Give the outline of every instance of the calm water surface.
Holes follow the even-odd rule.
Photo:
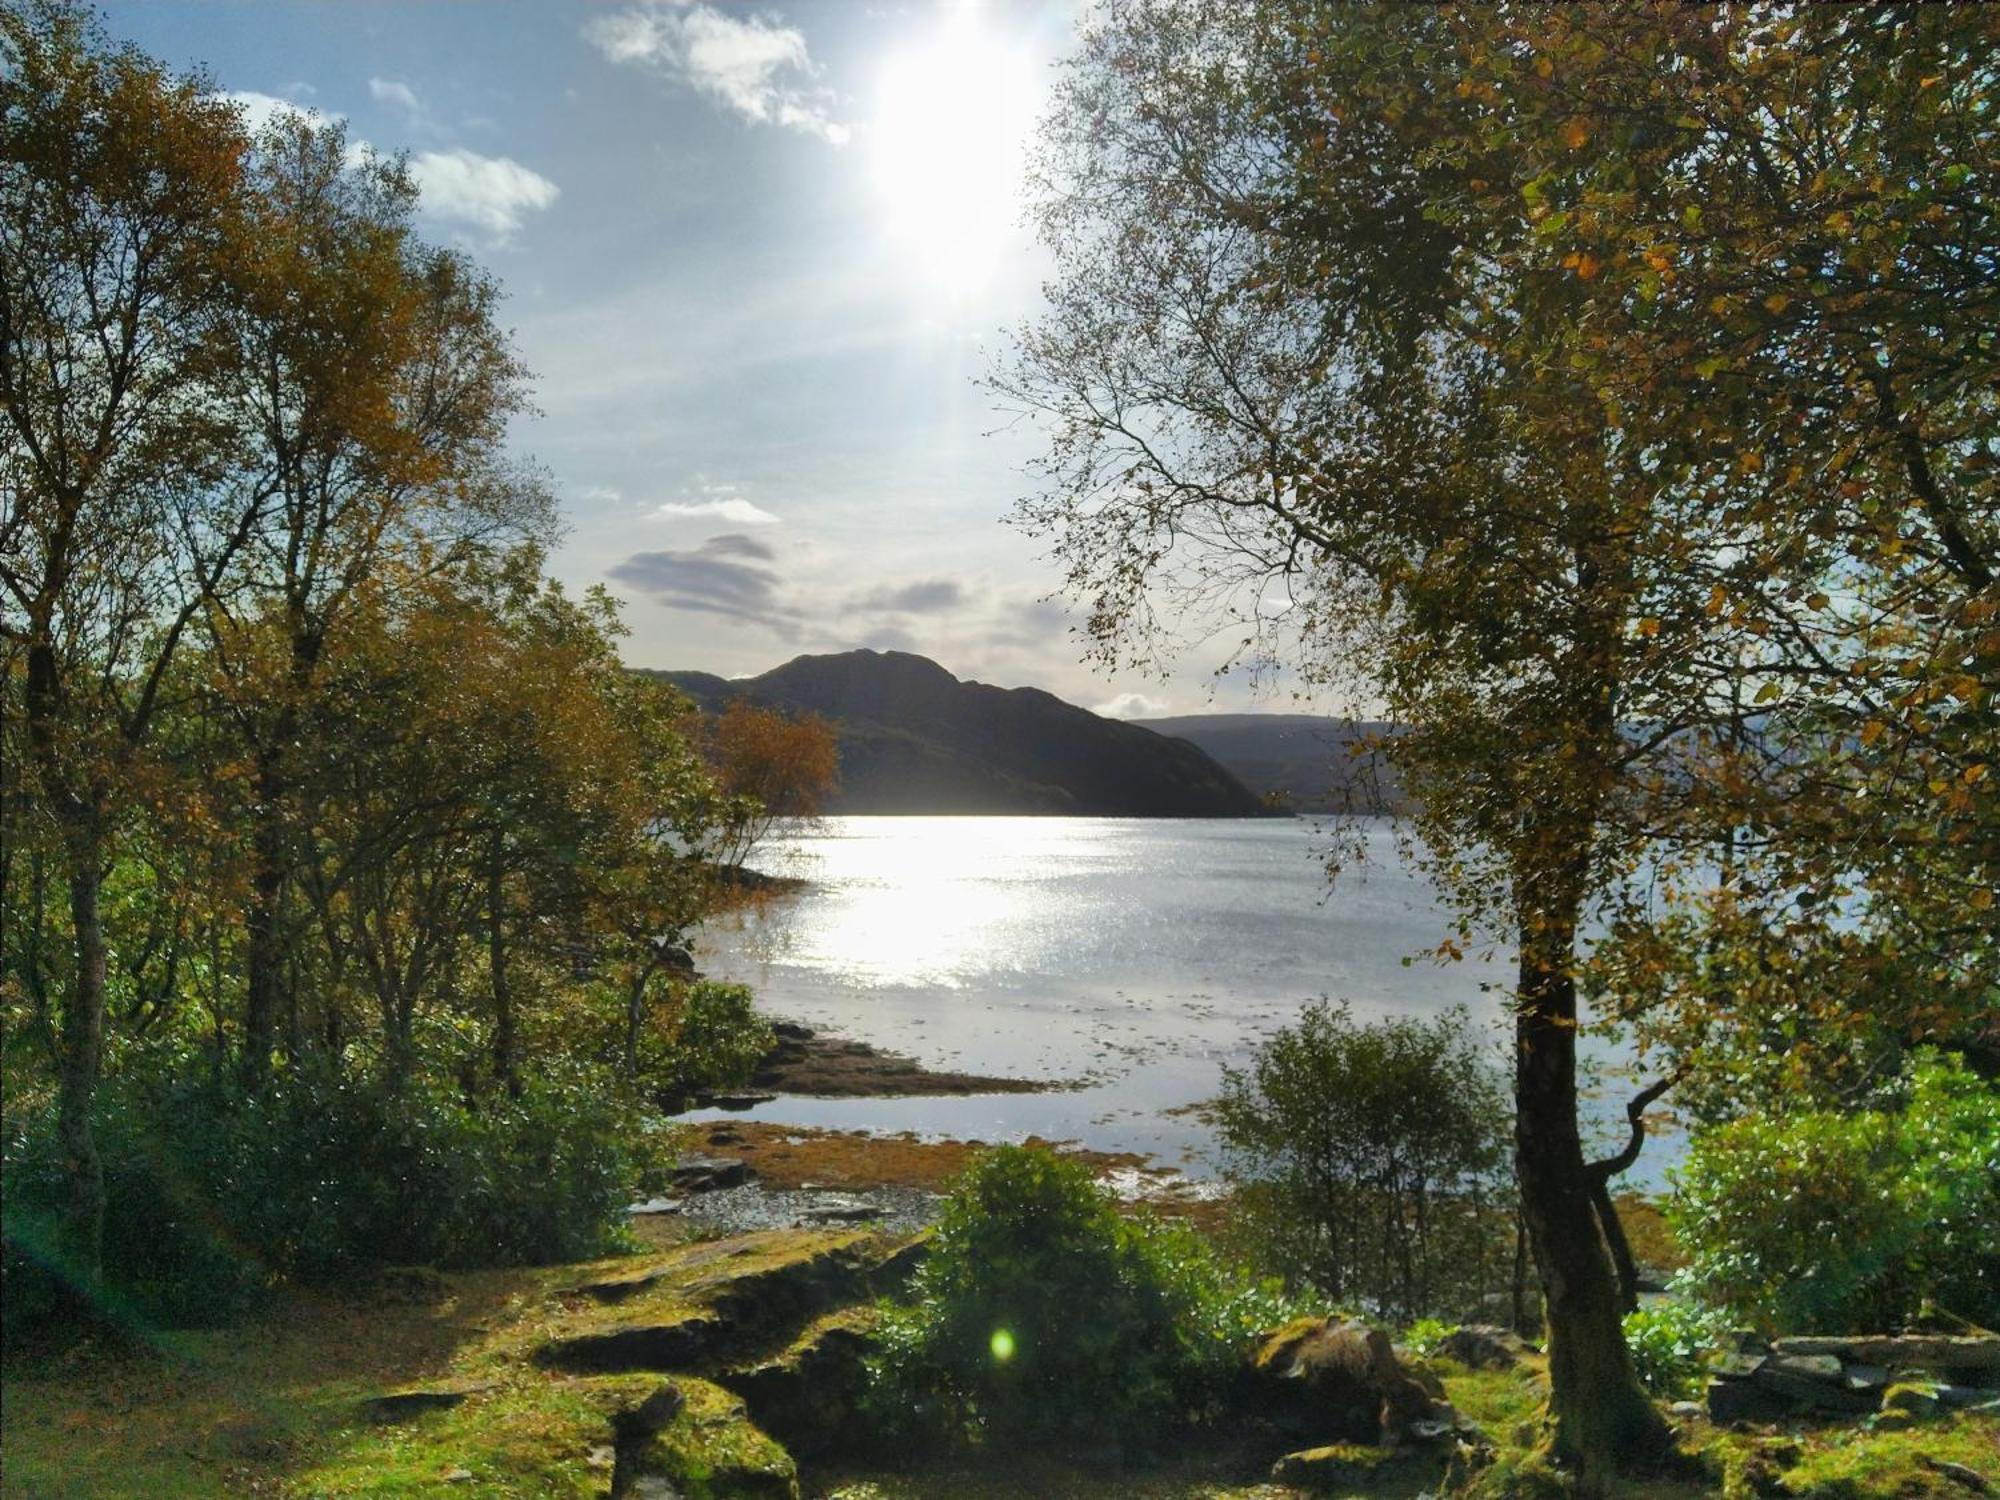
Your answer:
[[[804,892],[706,935],[698,959],[711,975],[751,984],[766,1012],[908,1054],[931,1066],[1073,1084],[1060,1092],[901,1100],[777,1099],[747,1116],[817,1126],[919,1131],[998,1141],[1037,1134],[1102,1148],[1141,1151],[1199,1174],[1212,1169],[1209,1131],[1186,1108],[1215,1095],[1222,1064],[1243,1062],[1258,1041],[1320,995],[1348,1001],[1359,1017],[1430,1016],[1462,1004],[1499,1051],[1510,956],[1441,965],[1417,956],[1448,930],[1432,889],[1400,860],[1387,823],[1364,829],[1370,859],[1329,888],[1321,863],[1327,836],[1305,820],[1162,820],[850,817],[770,848],[752,863],[811,882]]]

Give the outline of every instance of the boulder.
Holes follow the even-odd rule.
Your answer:
[[[1842,1382],[1837,1360],[1831,1376],[1812,1371],[1804,1372],[1786,1368],[1781,1356],[1765,1363],[1750,1382],[1760,1389],[1789,1401],[1794,1410],[1863,1414],[1876,1410],[1876,1398],[1872,1392],[1849,1390]]]
[[[743,1185],[752,1180],[755,1174],[741,1158],[700,1155],[681,1157],[669,1174],[670,1185],[675,1193],[687,1195],[709,1192]]]
[[[1738,1379],[1719,1376],[1710,1380],[1705,1392],[1705,1404],[1710,1421],[1718,1426],[1775,1421],[1791,1414],[1793,1403],[1782,1394],[1766,1389],[1750,1379]]]
[[[1297,1320],[1262,1339],[1243,1382],[1244,1414],[1264,1419],[1284,1433],[1338,1443],[1393,1444],[1403,1439],[1413,1422],[1451,1419],[1450,1407],[1434,1399],[1398,1360],[1386,1333],[1360,1324],[1310,1318]]]
[[[1460,1327],[1436,1344],[1432,1351],[1435,1356],[1451,1359],[1473,1370],[1512,1368],[1528,1350],[1525,1341],[1510,1329],[1488,1324],[1471,1324]]]

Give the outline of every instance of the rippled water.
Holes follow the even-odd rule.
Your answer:
[[[749,1116],[803,1124],[928,1132],[995,1140],[1034,1134],[1148,1153],[1202,1172],[1209,1133],[1185,1108],[1214,1096],[1222,1063],[1243,1061],[1256,1042],[1320,994],[1350,1002],[1358,1016],[1431,1015],[1462,1003],[1499,1048],[1509,956],[1447,964],[1404,960],[1437,942],[1447,929],[1430,886],[1401,862],[1388,824],[1364,829],[1370,860],[1329,888],[1321,865],[1326,839],[1304,820],[1157,820],[859,817],[832,819],[819,831],[772,847],[753,864],[810,881],[806,891],[706,936],[699,957],[707,972],[753,985],[765,1011],[911,1055],[929,1066],[1080,1084],[1060,1092],[901,1100],[775,1100]]]

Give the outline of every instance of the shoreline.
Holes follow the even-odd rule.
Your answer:
[[[828,1099],[888,1099],[1053,1092],[1068,1086],[1049,1080],[994,1076],[925,1067],[911,1057],[864,1042],[828,1034],[792,1021],[771,1019],[775,1042],[741,1089],[711,1091],[697,1098],[695,1108],[746,1109],[784,1097]]]

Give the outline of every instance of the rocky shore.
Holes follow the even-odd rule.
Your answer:
[[[901,1097],[1040,1092],[1059,1086],[1046,1081],[927,1069],[909,1057],[881,1050],[867,1043],[827,1036],[795,1022],[773,1022],[776,1044],[750,1079],[747,1092],[756,1095],[793,1095],[822,1098]]]

